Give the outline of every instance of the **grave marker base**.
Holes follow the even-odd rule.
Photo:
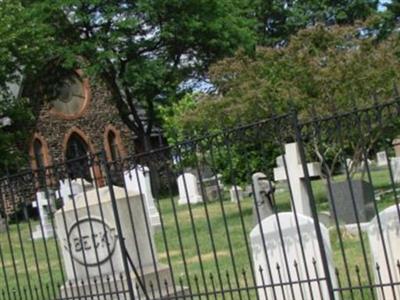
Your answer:
[[[61,298],[72,298],[78,300],[90,299],[93,300],[106,300],[129,299],[129,294],[127,280],[125,276],[121,277],[120,274],[115,274],[115,278],[111,275],[103,276],[103,281],[98,277],[91,278],[90,281],[86,280],[82,281],[68,281],[65,285],[61,287],[60,292]],[[140,279],[145,285],[148,298],[140,287],[139,283],[134,273],[130,274],[134,291],[135,299],[162,299],[165,297],[169,297],[183,295],[184,291],[179,287],[173,287],[172,283],[170,270],[167,266],[159,265],[157,268],[158,277],[153,267],[143,268],[143,276],[140,275]],[[158,288],[158,279],[162,288],[160,292]],[[167,288],[165,282],[169,283]],[[137,271],[141,274],[140,270]]]

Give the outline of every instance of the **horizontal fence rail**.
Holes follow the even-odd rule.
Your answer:
[[[12,174],[0,179],[0,299],[202,299],[400,299],[400,142],[395,141],[400,134],[400,102],[395,101],[360,110],[301,122],[295,113],[220,132],[148,152],[108,161],[103,153],[91,154],[59,164]]]

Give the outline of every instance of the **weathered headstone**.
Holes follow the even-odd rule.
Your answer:
[[[259,223],[259,221],[264,219],[273,214],[273,208],[272,197],[274,192],[274,188],[273,186],[264,173],[259,172],[252,174],[252,179],[254,190],[253,216],[253,223],[255,224]]]
[[[196,176],[190,173],[185,173],[181,175],[180,175],[177,180],[178,184],[179,198],[179,204],[187,204],[189,203],[194,204],[198,203],[203,202],[202,196],[200,195],[198,187],[197,180]]]
[[[390,158],[390,164],[393,176],[393,179],[394,183],[400,183],[400,157],[394,157]]]
[[[37,207],[39,214],[40,224],[36,226],[35,231],[32,232],[32,237],[34,240],[43,238],[47,239],[54,236],[54,232],[53,227],[49,219],[50,219],[55,211],[55,199],[53,191],[49,190],[45,192],[36,192],[36,201],[32,203],[34,207]]]
[[[138,166],[136,168],[131,170],[124,173],[124,177],[125,185],[128,190],[134,191],[143,195],[146,206],[147,212],[148,210],[149,221],[152,226],[157,228],[161,226],[160,218],[159,213],[155,205],[155,201],[152,193],[151,186],[150,172],[148,167]]]
[[[124,263],[124,254],[126,250],[129,255],[130,260],[138,271],[141,280],[148,288],[147,294],[150,294],[150,281],[155,291],[155,295],[159,295],[160,291],[157,288],[156,278],[170,286],[171,292],[171,274],[169,268],[159,264],[152,234],[147,230],[145,218],[143,212],[143,205],[142,197],[137,193],[128,191],[128,197],[124,188],[114,187],[112,196],[108,187],[103,187],[97,190],[92,190],[85,194],[78,194],[74,201],[67,202],[63,209],[56,212],[55,217],[56,230],[65,267],[67,281],[61,289],[61,296],[81,295],[79,299],[86,299],[90,290],[100,290],[101,296],[89,296],[94,300],[130,298],[127,292],[128,285]],[[122,232],[119,232],[113,207],[113,202],[116,206]],[[138,299],[143,298],[142,290],[134,288],[135,295]],[[132,272],[131,279],[134,287],[139,283],[137,278]],[[122,249],[119,237],[123,238],[126,248]],[[111,278],[111,283],[106,282],[106,278]],[[121,279],[120,274],[125,274]],[[93,283],[97,281],[97,287]],[[161,289],[166,288],[163,284]],[[99,284],[103,280],[104,284]]]
[[[381,151],[376,154],[377,167],[378,166],[387,166],[388,164],[387,156],[386,151]]]
[[[209,200],[217,199],[219,198],[219,194],[223,192],[224,186],[221,181],[221,179],[222,175],[218,174],[216,175],[211,175],[210,177],[202,178],[201,183],[199,180],[198,184],[203,186],[206,199]]]
[[[393,140],[392,144],[394,148],[395,154],[396,157],[400,157],[400,138],[397,138]]]
[[[368,229],[368,234],[371,252],[374,263],[374,267],[375,281],[378,286],[385,285],[376,289],[378,297],[378,299],[385,299],[387,300],[400,299],[400,286],[398,285],[391,286],[391,284],[400,282],[399,264],[400,258],[400,227],[399,214],[400,206],[398,207],[395,205],[383,210],[379,215],[381,226],[379,226],[377,217],[372,220]]]
[[[70,180],[66,179],[64,180],[60,180],[59,183],[59,188],[57,191],[58,197],[61,198],[64,205],[69,201],[75,198],[76,196],[84,191],[86,192],[93,188],[93,185],[89,182],[84,179],[78,179]]]
[[[231,202],[237,203],[243,200],[243,189],[239,186],[232,186],[230,189],[230,196]]]
[[[374,193],[372,185],[368,182],[361,180],[352,179],[338,182],[331,182],[331,193],[328,194],[331,216],[335,217],[335,211],[336,209],[336,216],[339,221],[348,224],[358,223],[357,222],[356,212],[358,217],[358,222],[368,222],[373,218],[375,213],[373,205],[374,201]],[[335,210],[333,209],[333,200],[334,202]],[[356,209],[353,208],[355,204]],[[349,187],[351,182],[351,188]]]
[[[327,285],[318,241],[316,235],[313,219],[303,215],[297,214],[297,223],[294,213],[281,213],[271,216],[263,220],[261,224],[262,230],[261,234],[260,223],[254,227],[250,234],[251,245],[256,282],[259,287],[258,292],[259,300],[274,299],[278,300],[289,299],[297,299],[301,294],[303,299],[313,299],[318,300],[329,299]],[[322,236],[333,286],[337,287],[335,276],[329,237],[329,233],[326,227],[321,224]],[[288,283],[296,282],[292,284]]]
[[[285,155],[284,157],[286,162],[287,172],[290,178],[287,178],[286,173],[285,167],[274,168],[274,180],[277,181],[287,180],[292,192],[293,202],[296,208],[296,212],[307,216],[312,216],[311,211],[310,202],[304,179],[305,178],[302,164],[301,163],[301,159],[297,143],[291,143],[285,145]],[[307,168],[309,175],[310,179],[321,176],[321,168],[320,163],[315,162],[311,163],[307,163]]]

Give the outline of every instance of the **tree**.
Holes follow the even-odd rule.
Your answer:
[[[81,68],[90,76],[102,82],[110,92],[122,119],[139,139],[145,151],[151,150],[150,137],[155,127],[160,126],[158,116],[158,107],[169,104],[177,100],[187,91],[191,89],[191,82],[203,79],[210,63],[233,53],[239,47],[253,49],[253,35],[250,29],[254,21],[245,17],[246,1],[228,0],[192,0],[188,1],[168,0],[113,1],[103,0],[24,0],[24,10],[51,29],[52,43],[48,43],[46,66],[57,65],[66,70]],[[39,79],[44,80],[57,78],[52,73],[49,77],[49,68],[44,68]],[[141,110],[145,112],[144,118]]]
[[[329,25],[337,24],[342,25],[350,25],[356,22],[365,20],[369,17],[377,12],[379,0],[358,0],[354,1],[342,0],[341,1],[323,0],[283,1],[276,0],[272,1],[266,1],[261,0],[253,2],[258,22],[257,29],[260,45],[268,46],[272,46],[276,44],[286,44],[290,37],[299,30],[319,23],[323,23]]]
[[[182,107],[165,120],[174,125],[174,130],[169,133],[170,137],[181,139],[185,136],[201,135],[206,132],[220,132],[226,127],[237,126],[237,124],[250,123],[279,115],[286,114],[295,109],[302,121],[323,117],[367,107],[374,104],[377,98],[382,102],[393,98],[393,84],[400,81],[399,38],[397,34],[380,43],[373,37],[364,36],[360,26],[337,26],[331,27],[315,26],[301,31],[292,37],[287,47],[281,48],[272,47],[258,48],[255,55],[251,57],[240,51],[234,57],[225,59],[212,66],[210,70],[210,77],[216,88],[216,93],[211,95],[203,95],[200,100],[193,99],[191,104]],[[357,155],[356,159],[360,160],[363,153],[359,151],[364,144],[371,151],[376,142],[376,137],[380,134],[379,130],[362,140],[354,138],[360,129],[349,126],[346,143],[351,146],[344,150]],[[313,147],[314,156],[326,157],[327,152],[333,161],[343,147],[325,148],[316,140]],[[336,164],[332,163],[331,173]],[[240,153],[236,158],[240,163]],[[276,156],[269,156],[272,160]],[[330,138],[327,134],[324,138]]]
[[[24,9],[20,2],[12,0],[3,0],[0,4],[0,116],[1,121],[0,128],[0,169],[3,174],[7,168],[12,169],[23,162],[27,157],[26,140],[29,135],[31,122],[33,120],[31,110],[31,104],[27,99],[21,98],[19,92],[23,79],[22,74],[30,77],[35,75],[42,66],[43,62],[48,58],[48,44],[52,42],[52,38],[51,29],[43,23],[35,16],[31,12]]]

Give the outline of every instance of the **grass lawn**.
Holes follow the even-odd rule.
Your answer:
[[[184,286],[191,287],[192,293],[234,288],[241,288],[242,292],[225,293],[225,297],[217,295],[211,299],[256,299],[254,290],[246,290],[254,286],[252,273],[250,252],[248,250],[249,234],[253,226],[252,199],[244,199],[239,206],[229,201],[227,194],[224,200],[198,204],[190,207],[173,205],[178,199],[162,199],[159,203],[159,208],[164,224],[164,232],[158,231],[155,236],[158,256],[161,263],[172,266],[173,275],[178,285],[181,279]],[[11,225],[8,233],[0,233],[0,299],[53,299],[58,285],[63,285],[64,279],[58,249],[54,239],[43,241],[31,241],[29,237],[37,222],[31,221]],[[334,262],[339,272],[339,280],[342,287],[356,286],[369,283],[367,273],[372,271],[368,240],[365,234],[353,235],[341,229],[340,235],[342,243],[336,230],[330,230],[330,236]],[[372,171],[372,179],[376,192],[390,189],[389,172],[385,169]],[[315,197],[319,211],[328,210],[325,184],[321,179],[312,183]],[[276,201],[280,211],[290,210],[288,191],[282,191],[276,194]],[[379,211],[395,203],[393,194],[387,193],[378,203]],[[373,299],[368,289],[353,293],[353,299]],[[344,293],[341,299],[352,299],[350,293]],[[362,244],[368,256],[365,261],[362,252]],[[342,175],[334,180],[345,179]]]

